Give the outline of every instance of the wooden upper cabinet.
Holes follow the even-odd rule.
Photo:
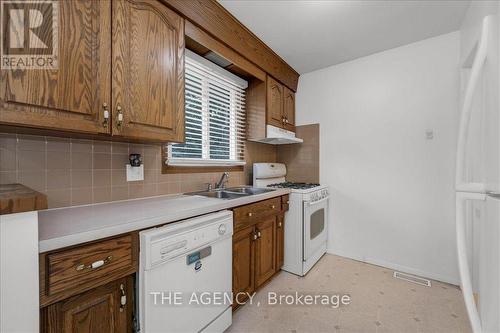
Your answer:
[[[295,93],[291,90],[273,78],[269,76],[267,78],[267,124],[295,132]]]
[[[104,116],[103,103],[110,104],[111,83],[110,79],[111,63],[110,19],[111,15],[111,1],[59,1],[58,60],[58,69],[0,70],[0,123],[4,124],[87,133],[110,133],[110,126],[103,126]]]
[[[283,85],[271,77],[269,75],[267,78],[267,124],[272,125],[278,127],[283,127],[283,120],[284,98],[284,89]]]
[[[184,140],[184,19],[157,0],[132,0],[98,1],[85,0],[81,1],[59,1],[58,68],[49,70],[1,70],[0,95],[0,123],[4,124],[90,134],[109,134],[139,141],[165,142],[169,141],[180,142]]]
[[[149,141],[169,141],[182,142],[184,138],[184,19],[158,1],[118,0],[113,2],[113,93],[113,134],[133,139]]]
[[[285,120],[284,124],[284,128],[287,130],[295,132],[295,93],[291,90],[286,87],[284,87],[284,108],[283,115]]]

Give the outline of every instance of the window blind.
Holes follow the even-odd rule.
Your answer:
[[[170,165],[235,165],[244,164],[245,140],[246,136],[245,109],[245,90],[247,86],[246,81],[186,49],[185,66],[185,143],[179,144],[169,144],[168,149],[168,158],[166,163]]]

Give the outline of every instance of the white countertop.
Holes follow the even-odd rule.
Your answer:
[[[143,229],[181,220],[208,213],[240,206],[278,196],[290,193],[289,189],[276,189],[275,191],[228,200],[189,195],[169,195],[80,206],[45,210],[38,213],[39,225],[39,249],[40,253],[137,230]]]

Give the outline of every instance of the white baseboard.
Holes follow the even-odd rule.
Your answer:
[[[430,279],[455,285],[460,285],[458,278],[446,276],[425,271],[406,266],[401,265],[385,261],[373,258],[366,257],[349,253],[328,248],[327,253],[367,263],[410,274]]]

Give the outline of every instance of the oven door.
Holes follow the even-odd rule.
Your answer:
[[[303,261],[306,261],[321,248],[324,247],[327,241],[327,231],[328,197],[327,197],[315,202],[306,201],[303,203],[304,207],[303,212],[304,216],[303,223],[303,233],[304,237],[303,242]]]

